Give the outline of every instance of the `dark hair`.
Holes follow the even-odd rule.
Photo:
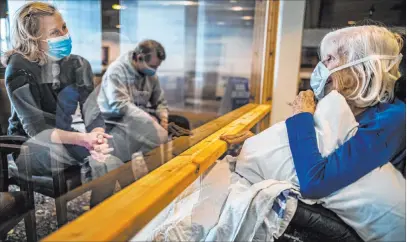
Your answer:
[[[136,59],[136,56],[140,54],[146,55],[145,56],[145,61],[147,62],[149,61],[151,57],[148,54],[152,53],[154,50],[156,53],[158,58],[162,61],[164,61],[166,58],[166,53],[164,48],[161,43],[158,42],[154,40],[142,40],[137,46],[134,51],[133,58],[134,59]]]

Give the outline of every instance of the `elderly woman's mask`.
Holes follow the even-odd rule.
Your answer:
[[[378,60],[383,59],[394,60],[385,71],[387,72],[396,64],[402,59],[402,54],[396,56],[380,55],[372,55],[343,65],[330,70],[324,65],[322,61],[319,62],[315,68],[311,76],[310,83],[311,87],[313,90],[315,96],[318,100],[322,99],[325,95],[324,88],[329,77],[333,73],[340,70],[374,59]]]

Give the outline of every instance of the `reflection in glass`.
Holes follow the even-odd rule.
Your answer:
[[[183,88],[179,99],[169,94],[171,101],[170,106],[174,111],[185,107],[190,110],[205,112],[218,112],[221,104],[219,99],[223,97],[228,80],[232,77],[243,77],[249,79],[251,72],[251,61],[254,7],[255,1],[245,1],[241,3],[241,9],[237,9],[234,3],[224,1],[141,1],[122,0],[120,12],[120,54],[132,48],[134,44],[144,39],[154,39],[163,44],[167,51],[167,59],[160,68],[158,75],[163,82],[162,88],[172,90],[172,84],[167,82],[175,83]],[[183,95],[185,100],[180,100]]]

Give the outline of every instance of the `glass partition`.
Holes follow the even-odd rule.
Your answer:
[[[0,230],[0,239],[7,237],[7,241],[19,241],[36,235],[38,239],[43,238],[64,224],[75,219],[118,191],[180,154],[240,116],[254,108],[250,103],[250,89],[255,82],[260,87],[261,79],[253,79],[252,61],[258,57],[257,63],[262,63],[262,53],[253,54],[253,43],[258,36],[254,32],[255,6],[265,1],[227,0],[156,1],[128,0],[59,0],[35,2],[30,1],[0,0],[0,36],[1,56],[7,66],[0,67],[0,100],[1,154],[0,201],[16,202],[15,214],[7,219],[9,231]],[[13,36],[14,27],[20,28]]]

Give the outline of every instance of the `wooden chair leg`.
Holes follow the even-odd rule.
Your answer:
[[[22,169],[23,174],[25,174],[26,180],[23,179],[20,185],[21,190],[27,191],[27,200],[26,205],[29,209],[29,212],[25,215],[24,219],[25,227],[26,231],[27,241],[32,242],[37,242],[36,223],[35,208],[34,191],[32,179],[31,166],[28,155],[29,154],[28,150],[29,150],[28,146],[22,146],[22,150],[24,165]]]
[[[25,227],[26,231],[27,241],[30,242],[35,242],[37,241],[36,224],[35,209],[31,209],[24,218]]]
[[[104,182],[98,185],[92,189],[90,200],[90,208],[93,208],[100,203],[114,194],[115,184],[116,186],[116,180],[109,180],[111,181]]]
[[[1,149],[0,154],[0,192],[4,192],[8,191],[8,168],[7,153]]]
[[[67,221],[67,202],[63,195],[67,192],[67,186],[64,173],[64,166],[60,163],[54,158],[51,158],[52,174],[53,180],[53,184],[55,203],[56,208],[57,224],[58,228],[62,227]],[[50,155],[52,151],[53,150],[50,150]]]
[[[58,228],[62,227],[63,225],[67,223],[68,219],[67,218],[67,202],[62,196],[59,197],[55,199],[56,210],[57,222]]]
[[[57,223],[58,227],[62,227],[67,221],[67,202],[63,195],[65,194],[67,189],[64,177],[63,171],[57,174],[57,175],[53,177],[54,188],[55,202],[56,209]]]

